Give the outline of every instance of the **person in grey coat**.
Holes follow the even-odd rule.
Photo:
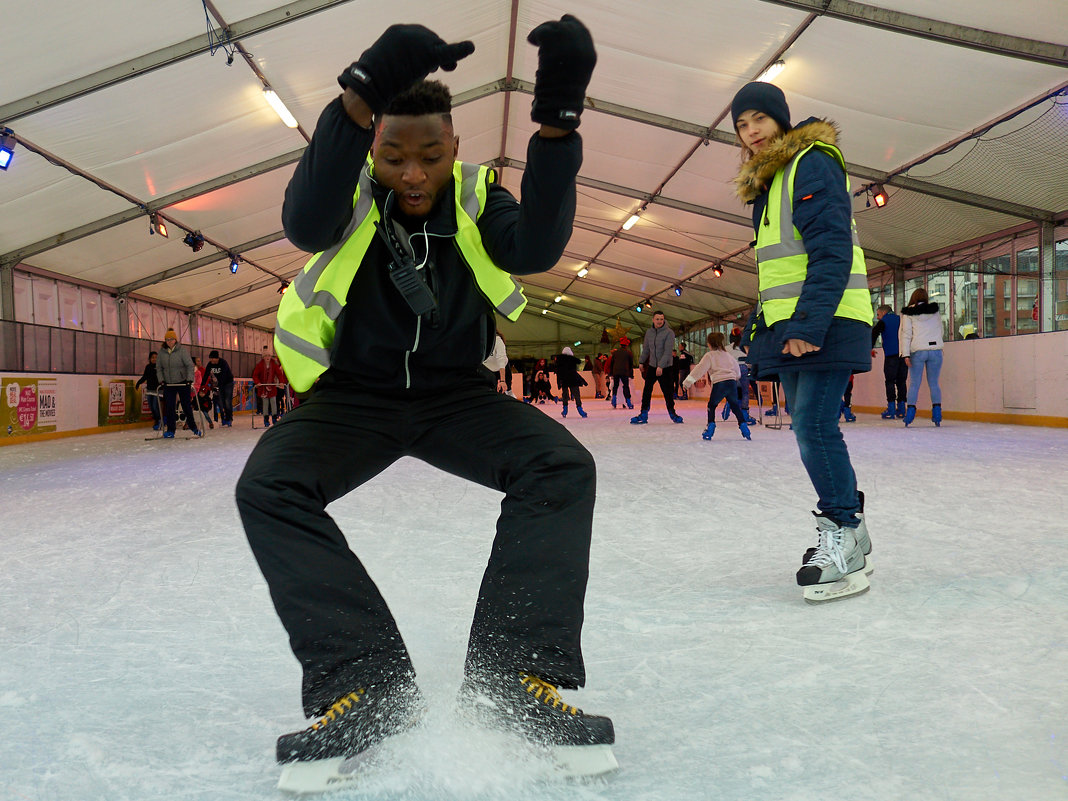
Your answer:
[[[650,406],[654,382],[660,385],[671,420],[676,423],[682,423],[684,419],[676,413],[674,402],[674,360],[672,352],[675,346],[675,335],[672,329],[666,325],[666,317],[662,311],[653,313],[653,325],[646,333],[639,360],[644,382],[640,414],[630,419],[632,424],[646,424]]]
[[[193,414],[191,395],[191,388],[194,378],[194,364],[187,350],[178,343],[174,329],[168,329],[165,335],[164,344],[157,357],[156,370],[160,385],[163,387],[165,432],[162,437],[170,439],[175,437],[176,419],[176,401],[180,402],[184,413],[194,436],[199,437],[203,434],[198,428]]]

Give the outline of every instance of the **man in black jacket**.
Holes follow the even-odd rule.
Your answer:
[[[209,354],[209,361],[206,369],[215,379],[219,394],[218,403],[221,414],[221,425],[231,427],[233,415],[233,399],[234,377],[231,369],[227,361],[221,358],[218,350],[212,350]]]
[[[448,89],[424,77],[439,68],[451,69],[475,48],[471,42],[447,44],[422,25],[394,25],[339,78],[345,93],[328,105],[286,191],[283,221],[288,238],[302,249],[319,252],[283,298],[275,342],[291,385],[299,392],[312,389],[305,401],[262,437],[237,484],[237,502],[247,535],[303,671],[303,703],[307,716],[324,716],[312,728],[279,738],[277,759],[304,772],[324,767],[312,781],[282,772],[290,790],[337,782],[327,763],[355,755],[413,724],[423,704],[404,642],[381,594],[324,508],[407,454],[505,494],[470,633],[460,705],[482,722],[513,730],[548,745],[595,746],[602,754],[614,738],[610,719],[585,715],[561,702],[556,688],[578,689],[585,680],[580,644],[595,490],[595,465],[587,449],[544,413],[488,387],[480,367],[494,344],[495,320],[485,287],[506,273],[527,274],[548,270],[557,262],[571,235],[582,144],[576,129],[596,57],[591,37],[579,21],[569,16],[536,28],[529,37],[540,53],[531,119],[542,125],[529,142],[520,205],[504,187],[490,183],[473,214],[455,179],[467,165],[453,164],[458,150]],[[350,282],[343,299],[323,288]]]
[[[135,389],[143,383],[145,384],[145,395],[149,401],[150,410],[154,420],[153,430],[159,430],[161,426],[161,416],[158,393],[159,383],[156,371],[157,351],[150,351],[149,360],[145,367],[142,377],[135,384]]]

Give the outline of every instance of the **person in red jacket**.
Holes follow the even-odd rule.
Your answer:
[[[261,402],[264,425],[268,427],[279,419],[278,395],[280,386],[285,380],[280,367],[270,354],[268,346],[264,346],[261,360],[253,370],[252,377],[257,395]]]

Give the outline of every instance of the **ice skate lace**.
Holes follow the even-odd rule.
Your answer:
[[[843,549],[843,533],[840,528],[831,531],[821,530],[819,536],[819,542],[815,552],[808,564],[822,568],[832,564],[842,573],[846,573],[846,558]]]
[[[330,707],[322,718],[311,726],[309,730],[319,730],[347,712],[356,704],[360,702],[365,693],[365,689],[359,689],[341,698]]]
[[[581,714],[581,710],[563,702],[555,686],[543,680],[526,673],[520,673],[520,679],[527,692],[543,703],[561,711],[575,715]]]

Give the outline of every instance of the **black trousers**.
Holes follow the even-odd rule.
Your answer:
[[[303,668],[303,703],[308,716],[320,715],[341,696],[360,686],[406,680],[415,674],[401,635],[382,595],[324,507],[370,480],[402,456],[413,456],[450,473],[504,492],[494,540],[476,602],[465,669],[469,676],[524,670],[569,689],[584,685],[585,675],[580,643],[596,482],[593,457],[564,427],[535,408],[478,383],[425,395],[396,396],[322,388],[262,435],[239,480],[235,497],[247,536],[293,650]],[[397,502],[419,503],[417,486],[410,497]],[[388,518],[379,524],[388,533]]]
[[[907,399],[907,386],[908,368],[904,359],[898,355],[885,356],[883,366],[886,396],[888,405],[893,405],[895,401],[905,403]]]
[[[656,377],[656,367],[647,366],[645,370],[642,396],[641,411],[648,412],[650,408],[653,388],[654,384],[659,384],[664,397],[667,409],[671,415],[675,415],[674,394],[674,368],[663,368],[662,376]]]
[[[612,376],[612,382],[611,397],[617,397],[620,384],[622,383],[624,399],[631,400],[630,383],[630,376]]]
[[[198,430],[199,426],[194,415],[191,397],[191,386],[187,384],[168,384],[163,386],[164,412],[164,422],[166,431],[173,433],[176,429],[177,420],[176,411],[176,401],[180,402],[186,420],[193,430]]]
[[[221,411],[221,417],[224,422],[232,422],[233,416],[233,394],[234,382],[232,381],[220,386],[219,391],[219,404]]]

